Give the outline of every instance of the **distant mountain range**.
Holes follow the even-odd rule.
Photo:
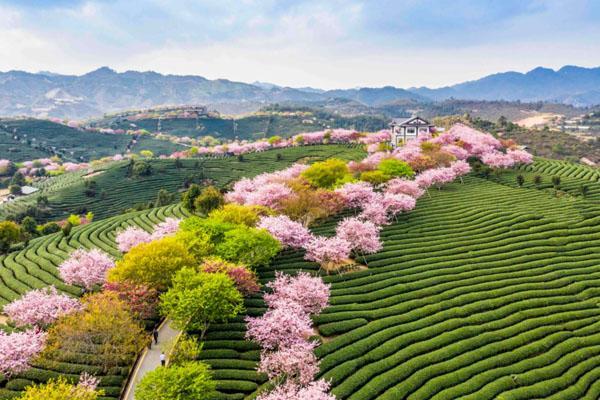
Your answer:
[[[128,71],[119,74],[106,66],[80,76],[55,74],[50,72],[30,73],[19,71],[0,72],[0,116],[28,115],[65,117],[78,119],[101,115],[106,112],[153,107],[161,105],[200,104],[218,105],[226,104],[228,110],[248,110],[250,104],[262,105],[288,102],[311,104],[340,98],[366,107],[377,107],[400,102],[428,103],[442,101],[450,98],[470,100],[501,100],[531,102],[541,101],[569,104],[577,106],[600,105],[600,68],[587,68],[572,66],[565,66],[557,71],[540,67],[526,73],[508,72],[490,75],[477,80],[435,89],[425,87],[405,89],[392,87],[325,90],[310,88],[290,88],[262,82],[250,84],[221,79],[211,80],[195,75],[180,76],[146,72]]]

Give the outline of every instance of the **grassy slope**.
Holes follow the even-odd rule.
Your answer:
[[[551,189],[536,189],[528,182],[524,188],[516,188],[516,172],[505,172],[496,182],[469,177],[464,184],[454,183],[420,200],[417,209],[383,230],[384,250],[368,257],[369,270],[324,278],[332,284],[331,306],[315,319],[319,330],[326,338],[317,351],[321,363],[321,376],[332,381],[333,393],[340,399],[364,400],[431,399],[523,399],[542,398],[563,399],[598,398],[600,394],[600,309],[597,305],[600,295],[600,185],[596,170],[561,162],[539,160],[531,169],[542,175],[547,183],[554,174],[562,176],[566,192],[556,197]],[[242,399],[254,393],[265,381],[253,372],[259,354],[257,347],[243,340],[244,326],[240,321],[211,329],[203,356],[214,367],[222,399]],[[275,269],[293,271],[299,268],[316,270],[316,265],[302,261],[302,254],[287,251],[269,267],[260,271],[263,281],[272,278]],[[256,315],[263,311],[261,299],[247,300],[248,314]],[[585,200],[576,192],[582,181],[590,185],[590,193]],[[331,222],[318,230],[331,231]]]
[[[361,147],[341,145],[319,145],[266,151],[261,153],[247,154],[242,162],[235,157],[227,157],[200,159],[182,159],[183,168],[176,168],[174,160],[151,160],[155,172],[149,177],[130,178],[126,177],[127,161],[111,165],[98,175],[92,178],[97,182],[98,188],[96,197],[86,197],[84,183],[79,175],[66,174],[52,183],[47,183],[42,193],[49,197],[51,212],[49,219],[59,219],[79,209],[95,212],[96,218],[103,218],[117,214],[137,203],[144,203],[155,199],[159,189],[163,188],[173,193],[183,188],[183,183],[186,177],[203,172],[205,178],[212,178],[218,186],[223,186],[244,176],[253,176],[261,172],[282,169],[297,161],[307,158],[311,161],[331,157],[337,157],[345,159],[357,159],[365,156]],[[10,212],[25,208],[29,204],[35,203],[35,198],[31,197],[0,206],[0,218]],[[277,154],[281,154],[282,160],[276,161]]]

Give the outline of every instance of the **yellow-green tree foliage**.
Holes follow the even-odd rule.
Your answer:
[[[109,281],[129,281],[158,289],[163,290],[170,286],[172,278],[177,271],[187,266],[192,267],[197,265],[195,258],[187,248],[185,243],[181,243],[177,237],[168,237],[153,242],[140,244],[132,248],[121,260],[117,262],[115,267],[109,271]]]
[[[45,384],[29,386],[18,400],[96,400],[99,396],[104,394],[103,391],[93,390],[83,386],[76,386],[69,383],[67,381],[64,377],[60,377],[56,380],[50,380]]]
[[[330,189],[335,187],[351,179],[350,173],[345,161],[338,159],[333,158],[320,162],[316,162],[303,172],[301,176],[303,177],[314,187]]]
[[[94,360],[107,372],[112,368],[119,366],[128,366],[135,358],[138,352],[147,344],[148,336],[139,322],[135,321],[126,303],[120,300],[115,292],[108,291],[87,296],[82,300],[84,306],[83,310],[61,317],[48,331],[47,346],[42,356],[47,355],[58,355],[75,352],[93,355]]]

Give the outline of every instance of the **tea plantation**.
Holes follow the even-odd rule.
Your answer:
[[[75,228],[68,238],[59,233],[32,240],[27,248],[19,252],[14,252],[0,258],[0,306],[5,304],[34,288],[40,288],[52,285],[63,291],[76,295],[80,294],[80,289],[66,285],[59,279],[57,267],[67,257],[70,252],[78,248],[98,248],[116,257],[121,256],[114,240],[115,233],[118,229],[131,225],[135,225],[149,230],[167,217],[184,217],[188,214],[178,204],[146,211],[126,214]],[[93,353],[61,353],[52,359],[44,358],[36,360],[33,368],[8,380],[0,381],[0,399],[7,399],[17,397],[20,391],[34,382],[43,382],[61,375],[68,376],[76,380],[81,373],[87,372],[101,378],[100,387],[106,394],[102,399],[118,399],[131,365],[123,365],[110,371],[108,376],[102,373],[102,369],[95,360]]]
[[[456,182],[421,198],[416,209],[382,231],[384,250],[367,258],[368,269],[323,278],[332,285],[331,306],[315,319],[323,343],[315,352],[321,360],[321,376],[331,381],[333,393],[340,399],[364,400],[431,399],[596,399],[600,397],[600,186],[597,170],[563,162],[540,160],[521,171],[507,171],[489,180],[468,176],[463,184]],[[221,399],[243,399],[255,393],[267,380],[253,371],[259,356],[259,348],[244,340],[244,324],[240,320],[210,329],[202,357],[214,368]],[[316,270],[316,265],[304,261],[301,253],[288,251],[281,254],[270,267],[260,271],[263,282],[272,279],[275,270],[293,271],[299,269]],[[246,301],[249,315],[258,315],[264,310],[262,300],[254,298]],[[558,192],[549,188],[552,176],[560,176],[563,183]],[[525,174],[525,184],[520,188],[516,183],[517,174]],[[585,198],[577,189],[581,184],[590,186]],[[534,175],[542,175],[542,186],[531,183]],[[317,229],[325,233],[334,226],[333,221]]]
[[[224,186],[245,176],[254,176],[262,172],[282,169],[295,162],[304,160],[313,161],[331,157],[346,159],[361,159],[364,155],[362,148],[354,145],[316,145],[268,151],[244,155],[242,161],[236,157],[221,157],[198,159],[183,159],[180,164],[171,159],[166,160],[154,159],[149,161],[153,172],[148,176],[129,177],[127,160],[98,169],[93,176],[85,178],[96,182],[96,194],[91,197],[85,194],[85,181],[81,178],[84,173],[67,174],[49,180],[39,185],[42,189],[40,194],[49,197],[49,211],[44,219],[51,220],[61,218],[75,211],[82,212],[92,211],[97,219],[118,214],[138,203],[146,203],[155,199],[159,190],[164,189],[172,193],[177,193],[184,188],[183,184],[186,179],[200,180],[210,179],[218,186]],[[25,210],[27,206],[35,204],[37,196],[31,196],[0,206],[0,218]]]

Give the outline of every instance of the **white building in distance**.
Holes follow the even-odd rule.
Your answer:
[[[391,146],[396,147],[408,141],[416,139],[420,134],[425,134],[432,133],[435,127],[435,126],[426,120],[417,116],[406,119],[393,119],[390,125],[392,132]]]

